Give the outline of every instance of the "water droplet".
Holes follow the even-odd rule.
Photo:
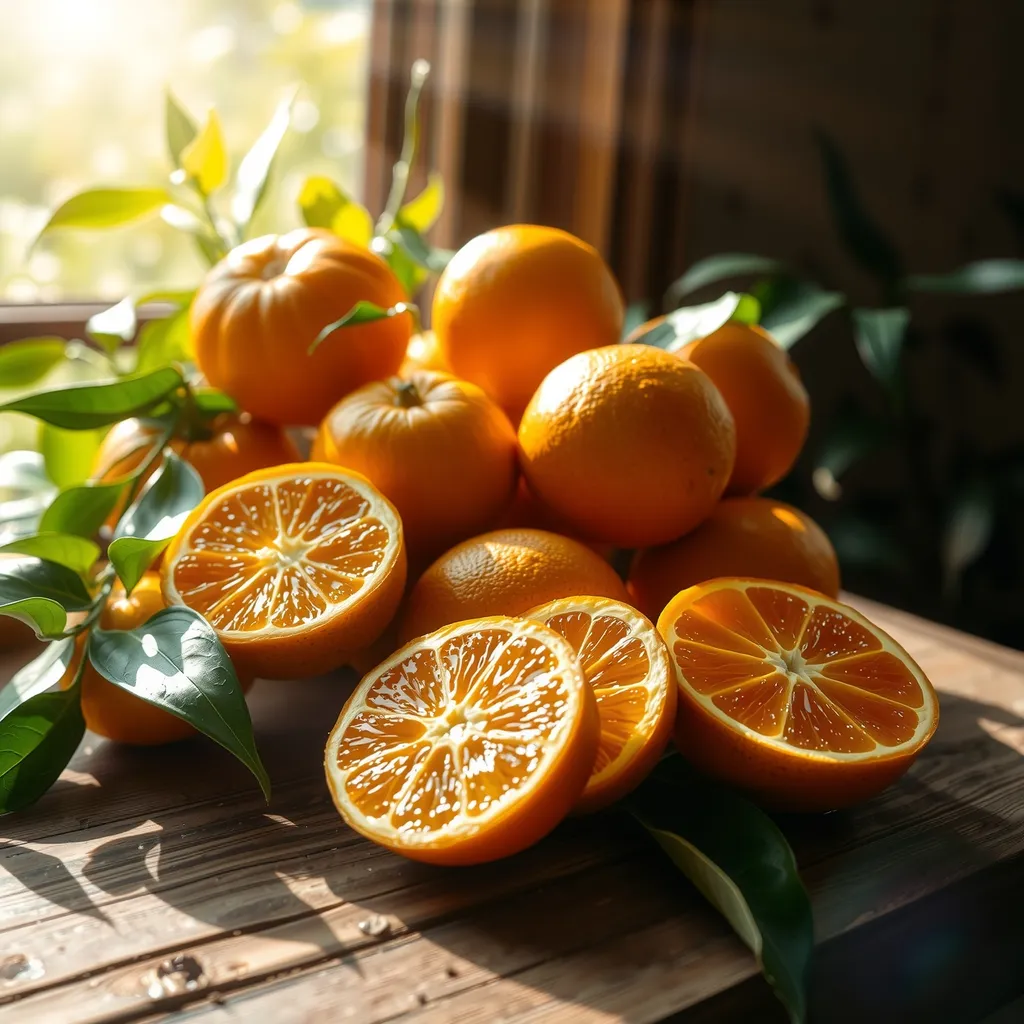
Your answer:
[[[391,923],[387,918],[381,915],[372,915],[372,916],[359,922],[358,926],[360,931],[368,936],[375,937],[379,937],[388,934],[391,930]]]
[[[147,995],[152,999],[158,999],[195,990],[207,984],[207,978],[200,962],[191,954],[181,954],[163,961],[150,974],[142,976]]]
[[[32,958],[20,953],[7,956],[0,963],[0,981],[7,983],[20,983],[35,980],[42,977],[45,973],[45,969],[41,961],[36,958]]]

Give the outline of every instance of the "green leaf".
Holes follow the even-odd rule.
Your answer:
[[[373,235],[373,222],[369,212],[330,179],[324,176],[310,176],[303,184],[298,201],[303,218],[307,226],[325,228],[356,245],[369,246]]]
[[[664,760],[649,779],[629,798],[626,805],[672,861],[720,912],[757,957],[763,973],[794,1022],[805,1022],[808,968],[814,945],[811,903],[800,879],[792,850],[778,827],[752,803],[728,789],[708,781],[689,769],[677,754]]]
[[[737,277],[768,273],[772,274],[781,272],[786,268],[780,261],[760,255],[741,253],[726,253],[713,255],[698,261],[689,268],[685,274],[670,285],[666,293],[666,301],[671,305],[688,295],[708,285]]]
[[[84,733],[85,728],[80,703],[80,688],[77,684],[68,689],[56,692],[36,694],[10,712],[0,723],[0,813],[7,813],[30,805],[49,789],[70,761]]]
[[[948,597],[956,594],[963,572],[983,554],[991,540],[995,519],[995,497],[993,489],[986,480],[972,480],[954,496],[949,511],[942,542],[942,557],[944,589]]]
[[[850,468],[868,454],[881,446],[889,438],[889,431],[884,423],[870,418],[857,410],[842,412],[828,428],[819,451],[812,477],[814,486],[820,496],[831,501],[838,500],[843,493],[839,480]]]
[[[211,419],[223,413],[234,413],[238,411],[237,403],[231,397],[225,393],[213,388],[195,388],[193,394],[195,404],[204,417]]]
[[[826,133],[817,130],[815,136],[824,172],[827,192],[833,217],[838,233],[850,256],[864,269],[880,282],[888,295],[895,289],[903,274],[902,263],[895,247],[863,206],[844,157],[835,142]]]
[[[181,167],[181,152],[192,142],[196,135],[198,130],[196,125],[192,118],[178,102],[168,89],[165,94],[165,122],[168,150],[172,161],[175,167]]]
[[[57,602],[44,598],[27,598],[6,603],[0,597],[0,615],[17,619],[30,626],[39,639],[49,639],[59,637],[67,626],[67,616],[63,608]]]
[[[429,276],[429,271],[411,258],[403,245],[397,244],[389,237],[374,237],[370,244],[371,250],[385,260],[402,285],[407,295],[411,298],[417,294]]]
[[[410,227],[420,234],[426,233],[437,221],[443,209],[445,197],[443,177],[438,172],[429,172],[427,185],[418,195],[401,206],[399,210],[397,219],[400,224]]]
[[[129,507],[119,521],[108,551],[108,556],[125,588],[130,593],[146,571],[177,533],[188,514],[202,499],[205,492],[201,478],[190,465],[169,450],[164,454],[162,462],[134,503]]]
[[[852,311],[855,341],[858,352],[863,363],[876,379],[892,389],[899,379],[901,352],[911,313],[903,306],[885,309],[856,309]]]
[[[91,229],[103,229],[127,224],[159,211],[164,204],[171,201],[171,196],[165,189],[140,187],[136,188],[117,188],[88,190],[71,197],[54,212],[38,236],[40,238],[54,230],[64,228]]]
[[[129,484],[129,480],[119,480],[106,483],[88,482],[80,486],[66,489],[58,494],[43,514],[39,526],[39,532],[69,533],[84,537],[92,537],[110,516]]]
[[[759,307],[754,297],[732,292],[728,292],[713,302],[677,309],[666,315],[662,322],[638,338],[638,343],[652,345],[674,352],[691,341],[705,337],[717,330],[743,310],[743,315],[757,314]]]
[[[295,94],[294,89],[290,96],[279,104],[269,124],[240,163],[236,176],[235,190],[232,199],[232,215],[243,236],[265,196],[277,152],[290,124]]]
[[[96,544],[85,538],[69,534],[55,533],[40,533],[13,541],[0,547],[0,554],[16,553],[34,557],[62,565],[80,575],[86,575],[100,556],[100,549]]]
[[[761,313],[760,303],[753,295],[746,293],[740,293],[739,301],[730,319],[736,322],[748,325],[757,325],[760,319]]]
[[[156,289],[142,294],[135,299],[136,308],[153,303],[167,303],[180,308],[190,306],[195,295],[196,289]]]
[[[211,108],[202,127],[196,135],[181,151],[180,166],[203,195],[208,196],[222,186],[227,179],[228,171],[227,154],[219,119],[215,110]]]
[[[452,250],[431,247],[417,230],[404,223],[399,219],[397,230],[397,236],[394,240],[416,264],[432,273],[441,273],[456,253]]]
[[[89,640],[89,658],[96,669],[108,680],[149,703],[182,718],[236,756],[253,773],[269,801],[270,783],[255,746],[249,714],[233,665],[211,626],[202,616],[188,608],[175,606],[159,611],[144,624],[131,631],[93,629]]]
[[[89,608],[92,598],[79,575],[64,565],[28,555],[15,559],[4,559],[0,564],[0,605],[36,598],[42,598],[57,603],[66,611],[83,611]]]
[[[626,308],[620,339],[624,341],[638,328],[644,324],[650,318],[650,303],[646,301],[630,303]]]
[[[106,429],[69,431],[44,423],[40,432],[40,450],[43,456],[48,476],[61,489],[82,483],[89,477],[95,456],[106,433]]]
[[[358,326],[407,313],[415,313],[417,308],[408,303],[398,303],[394,306],[386,309],[368,301],[362,300],[356,303],[344,316],[323,328],[308,349],[310,354],[328,337],[339,329]]]
[[[165,205],[160,212],[161,219],[174,229],[191,235],[205,258],[212,264],[216,262],[226,254],[226,249],[222,241],[211,228],[209,224],[189,209],[181,205],[175,203]]]
[[[47,336],[16,341],[3,345],[0,349],[0,388],[22,388],[34,384],[45,376],[65,357],[65,341],[59,337]]]
[[[189,309],[187,305],[167,317],[147,322],[140,332],[137,353],[136,372],[143,373],[151,372],[174,363],[189,362],[194,360],[189,327]]]
[[[167,367],[144,375],[127,378],[114,382],[63,387],[35,393],[0,405],[0,411],[22,412],[64,429],[78,430],[110,425],[122,419],[144,414],[183,385],[183,379],[179,370]]]
[[[90,317],[86,324],[86,333],[110,354],[123,344],[132,340],[136,336],[137,322],[135,303],[129,296],[113,306]]]
[[[908,286],[918,291],[972,294],[991,294],[1018,290],[1024,287],[1024,260],[1004,259],[991,259],[970,263],[949,273],[937,275],[913,275],[908,280]]]
[[[57,490],[47,475],[42,456],[39,452],[15,450],[0,455],[0,537],[3,543],[35,533],[42,514],[55,495]]]
[[[772,335],[782,348],[788,349],[803,337],[828,315],[845,304],[845,296],[837,292],[824,291],[813,285],[805,285],[789,298],[784,299],[762,318],[761,325]]]
[[[75,642],[71,637],[47,643],[40,654],[17,672],[4,687],[0,688],[0,722],[13,710],[37,694],[42,693],[59,683],[72,661],[75,651]]]

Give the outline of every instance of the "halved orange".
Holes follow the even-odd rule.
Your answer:
[[[525,617],[544,623],[568,641],[596,698],[601,729],[598,753],[588,783],[575,808],[578,813],[599,810],[626,795],[646,777],[661,755],[671,735],[676,709],[676,689],[668,649],[652,623],[628,604],[604,598],[581,596],[555,600],[526,612]]]
[[[394,614],[405,586],[406,559],[401,520],[392,505],[362,476],[350,470],[320,463],[297,463],[256,471],[211,492],[190,514],[166,552],[161,571],[163,593],[169,604],[185,604],[202,614],[214,628],[239,671],[268,679],[317,675],[345,663],[350,654],[374,641]]]
[[[568,642],[540,623],[509,617],[488,617],[457,623],[413,641],[366,675],[348,700],[326,743],[325,766],[328,785],[339,812],[351,827],[373,841],[413,859],[443,864],[475,864],[509,855],[530,846],[558,824],[583,792],[596,754],[599,731],[596,701]]]
[[[788,810],[821,811],[844,807],[875,795],[904,773],[934,733],[939,717],[938,697],[923,672],[897,642],[854,609],[803,587],[761,580],[721,578],[680,591],[663,612],[657,625],[671,652],[679,688],[676,740],[684,756],[709,774],[750,790],[771,807]]]

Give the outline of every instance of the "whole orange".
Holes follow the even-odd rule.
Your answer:
[[[520,615],[532,607],[563,597],[582,595],[627,600],[625,586],[608,563],[588,547],[572,539],[546,531],[530,529],[509,529],[489,532],[456,545],[428,567],[408,595],[399,621],[398,637],[401,643],[454,622],[489,615]]]
[[[91,664],[87,664],[82,674],[81,707],[87,728],[97,734],[120,743],[146,746],[164,744],[187,738],[195,734],[194,728],[182,719],[135,696],[101,676]],[[161,591],[159,575],[155,572],[147,572],[128,596],[120,582],[116,583],[98,622],[101,628],[111,630],[131,630],[141,625],[157,612],[166,607]],[[60,683],[67,688],[73,681],[86,639],[84,633],[76,643],[76,656]],[[239,678],[244,692],[252,686],[252,677]]]
[[[364,474],[393,504],[401,515],[409,556],[434,555],[462,539],[486,529],[512,497],[518,473],[515,431],[505,414],[479,387],[444,373],[416,369],[406,378],[395,377],[366,385],[341,400],[323,420],[313,444],[311,459],[342,465]]]
[[[310,354],[308,350],[323,328],[344,315],[361,299],[387,309],[406,299],[402,286],[385,262],[373,253],[320,229],[300,229],[281,236],[269,235],[241,244],[209,271],[191,306],[190,323],[197,363],[210,384],[225,391],[254,416],[274,424],[316,425],[339,398],[365,383],[393,374],[402,362],[412,327],[410,315],[402,315],[336,331]]]
[[[578,238],[555,228],[532,225],[510,225],[478,235],[457,252],[440,277],[433,298],[432,323],[443,357],[454,373],[481,386],[506,412],[515,424],[544,376],[559,363],[583,350],[618,342],[625,313],[618,285],[598,252]]]
[[[710,514],[729,480],[735,454],[735,432],[731,413],[710,378],[692,364],[650,345],[617,345],[577,354],[548,374],[530,402],[519,427],[521,465],[532,490],[582,536],[627,548],[666,542],[688,532]]]
[[[425,369],[446,372],[450,372],[450,368],[440,350],[435,332],[431,330],[425,330],[412,336],[409,340],[406,350],[405,357],[398,371],[398,376],[405,377],[415,370]]]
[[[702,524],[685,536],[668,544],[641,550],[634,557],[627,585],[634,604],[649,617],[656,620],[670,600],[683,589],[720,577],[752,577],[802,585],[835,599],[840,586],[837,556],[826,534],[808,515],[789,505],[766,497],[724,499]]]

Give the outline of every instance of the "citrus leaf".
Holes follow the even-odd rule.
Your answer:
[[[0,605],[36,598],[41,598],[57,603],[66,611],[84,611],[92,604],[92,598],[79,575],[64,565],[28,555],[14,559],[4,559],[0,564]]]
[[[153,303],[167,303],[180,308],[190,306],[195,295],[196,289],[156,289],[152,291],[143,293],[135,299],[136,308]]]
[[[739,301],[730,319],[736,322],[748,325],[754,325],[758,324],[761,314],[760,304],[756,297],[747,293],[740,293]]]
[[[117,188],[88,190],[71,197],[54,212],[38,236],[40,238],[52,231],[59,228],[103,229],[127,224],[157,212],[165,203],[171,202],[171,197],[165,189],[159,188],[140,187],[136,188]]]
[[[708,336],[734,317],[748,299],[756,305],[757,299],[734,292],[727,292],[714,302],[688,307],[681,307],[666,315],[662,322],[638,338],[638,342],[672,351],[677,350],[689,342]],[[754,310],[748,303],[746,307],[746,316]]]
[[[995,520],[995,497],[992,487],[985,481],[973,480],[954,497],[949,511],[942,542],[942,556],[944,587],[947,595],[956,594],[962,573],[983,554],[991,539]]]
[[[237,403],[228,394],[213,388],[196,388],[193,393],[193,397],[196,407],[206,418],[211,419],[223,413],[233,413],[238,411]]]
[[[202,480],[192,467],[168,449],[160,465],[138,497],[119,520],[108,552],[108,556],[127,592],[131,592],[146,571],[178,531],[188,514],[202,499],[205,493]]]
[[[0,615],[17,619],[31,627],[39,639],[47,639],[59,637],[67,626],[67,615],[59,603],[46,598],[30,598],[4,603],[0,597]]]
[[[55,497],[43,514],[39,524],[39,532],[68,533],[84,537],[92,537],[110,516],[129,484],[128,479],[109,482],[87,482],[79,486],[63,490]]]
[[[233,665],[211,626],[202,616],[188,608],[175,606],[159,611],[144,624],[131,631],[94,629],[89,640],[89,659],[101,675],[132,694],[187,721],[236,756],[253,773],[269,801],[270,783],[255,746],[249,713]]]
[[[303,218],[307,226],[325,228],[356,245],[369,246],[373,235],[373,222],[369,212],[330,179],[324,176],[311,176],[304,182],[298,201]]]
[[[358,326],[370,323],[415,311],[415,307],[407,303],[398,303],[394,306],[386,309],[368,301],[360,300],[341,318],[323,328],[310,346],[308,352],[312,353],[325,339],[339,329]]]
[[[790,298],[783,300],[762,318],[761,324],[775,339],[782,348],[788,349],[813,329],[822,320],[833,311],[843,306],[846,300],[842,293],[825,291],[813,285],[806,285]]]
[[[673,862],[719,910],[756,957],[765,976],[795,1024],[806,1020],[806,991],[808,970],[814,942],[811,903],[799,876],[792,850],[776,824],[752,803],[728,789],[704,779],[688,768],[677,754],[663,760],[653,774],[627,799],[627,807]]]
[[[439,273],[443,271],[454,255],[454,251],[430,246],[418,231],[400,221],[397,230],[397,242],[414,262],[433,273]]]
[[[63,677],[74,656],[75,642],[71,637],[47,643],[40,654],[17,672],[4,687],[0,688],[0,720],[4,719],[11,711],[37,694],[44,692],[57,684]]]
[[[3,543],[35,533],[42,514],[58,490],[47,475],[42,455],[38,452],[15,450],[0,455],[0,537]]]
[[[296,90],[279,104],[269,124],[239,164],[232,203],[232,215],[243,236],[265,195],[277,152],[291,122],[291,116]]]
[[[904,306],[885,309],[856,309],[852,311],[856,347],[862,361],[868,370],[881,382],[891,388],[897,383],[899,377],[901,352],[910,316],[909,312]]]
[[[150,372],[177,362],[191,362],[194,357],[189,330],[189,307],[185,305],[170,316],[150,321],[144,325],[140,333],[138,342],[136,372]]]
[[[113,352],[121,345],[132,340],[136,334],[137,322],[135,303],[129,296],[113,306],[90,317],[86,324],[86,334],[109,352]]]
[[[1024,289],[1024,260],[1004,259],[992,259],[970,263],[946,274],[934,275],[913,275],[908,280],[908,286],[918,291],[972,294],[991,294]]]
[[[733,278],[758,274],[775,274],[785,270],[785,265],[778,260],[760,255],[741,253],[726,253],[709,256],[695,263],[667,289],[666,299],[670,304],[708,285]]]
[[[445,197],[443,177],[438,172],[429,172],[427,185],[418,195],[401,206],[399,210],[397,219],[401,224],[409,227],[422,234],[428,231],[437,221],[443,209]]]
[[[90,474],[94,458],[106,433],[106,428],[70,431],[44,423],[40,432],[39,447],[44,459],[47,475],[60,489],[83,483]]]
[[[180,156],[180,166],[202,194],[208,196],[222,186],[227,179],[228,169],[227,154],[219,119],[215,110],[211,108],[203,125],[196,135],[183,149]]]
[[[0,387],[9,388],[20,388],[32,385],[44,377],[65,357],[65,343],[63,339],[49,336],[21,340],[9,343],[0,347]]]
[[[7,813],[30,805],[49,789],[70,761],[84,733],[85,728],[80,703],[80,688],[77,682],[71,688],[51,693],[38,693],[16,707],[0,721],[0,813]]]
[[[387,262],[389,267],[399,280],[407,295],[411,298],[417,294],[429,276],[429,271],[412,259],[403,245],[397,244],[389,237],[373,237],[370,246],[371,250]]]
[[[76,535],[57,533],[39,533],[10,542],[0,547],[0,554],[16,553],[34,557],[62,565],[80,575],[86,575],[100,556],[100,548],[90,540]]]
[[[0,405],[0,411],[22,412],[64,429],[78,430],[110,425],[122,419],[144,414],[183,385],[183,377],[177,369],[165,367],[144,375],[127,378],[112,382],[63,387],[35,393]]]
[[[196,125],[192,118],[178,102],[168,89],[165,94],[165,124],[168,149],[172,161],[176,167],[181,167],[181,155],[183,151],[194,139],[198,130]]]

